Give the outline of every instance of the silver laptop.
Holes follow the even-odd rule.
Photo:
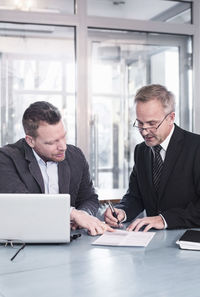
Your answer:
[[[0,240],[10,239],[11,240],[21,240],[27,243],[53,243],[70,242],[70,194],[0,194]]]

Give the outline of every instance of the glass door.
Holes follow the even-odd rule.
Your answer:
[[[92,29],[89,32],[89,50],[91,59],[89,65],[90,81],[89,90],[91,109],[90,132],[90,167],[94,183],[97,189],[116,189],[120,190],[128,188],[129,175],[134,163],[133,158],[135,145],[143,140],[132,127],[135,117],[135,113],[133,101],[136,91],[145,84],[158,83],[164,85],[176,95],[176,123],[187,129],[191,129],[191,94],[190,90],[191,76],[190,58],[191,56],[191,39],[187,36],[181,36],[119,31],[104,31]]]

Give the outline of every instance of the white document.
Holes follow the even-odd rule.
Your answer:
[[[96,240],[91,244],[96,245],[100,245],[119,246],[135,246],[146,247],[149,243],[155,234],[155,232],[143,232],[141,231],[137,232],[133,232],[121,230],[116,230],[113,232],[106,232],[102,235]]]

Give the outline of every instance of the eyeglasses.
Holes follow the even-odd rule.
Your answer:
[[[11,246],[13,249],[17,249],[17,250],[10,260],[13,261],[17,255],[18,255],[20,251],[24,249],[26,244],[24,244],[26,243],[20,240],[0,239],[0,246],[7,247],[7,246]]]
[[[138,129],[141,132],[145,131],[148,132],[148,131],[152,133],[156,133],[157,129],[161,126],[164,121],[171,113],[171,112],[167,114],[163,119],[157,126],[152,126],[154,125],[144,128],[142,126],[143,124],[136,119],[133,125],[133,127]]]

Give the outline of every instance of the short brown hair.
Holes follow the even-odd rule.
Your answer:
[[[61,115],[59,111],[56,107],[49,103],[45,101],[39,101],[30,105],[25,111],[23,115],[22,122],[24,130],[26,135],[31,135],[29,136],[36,137],[37,135],[37,130],[41,121],[46,122],[51,125],[54,124],[58,123],[61,119]]]
[[[168,113],[174,111],[175,111],[175,98],[172,92],[168,91],[166,87],[158,84],[152,84],[150,85],[144,86],[137,91],[134,102],[136,103],[140,101],[141,102],[148,102],[148,101],[156,99],[160,101],[166,113]]]

